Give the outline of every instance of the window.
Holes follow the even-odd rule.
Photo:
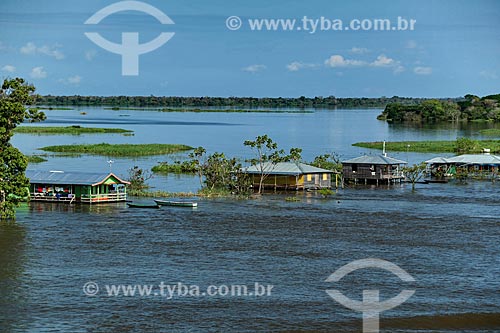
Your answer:
[[[327,173],[323,173],[323,179],[324,181],[328,180],[328,174]]]
[[[313,175],[309,174],[307,176],[307,181],[312,181],[312,176]]]

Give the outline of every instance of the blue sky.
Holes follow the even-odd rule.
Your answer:
[[[306,1],[264,0],[243,1],[201,0],[150,0],[144,1],[164,12],[174,21],[175,25],[163,25],[147,14],[129,11],[110,15],[98,25],[84,25],[85,21],[100,9],[117,1],[87,1],[61,0],[45,1],[23,0],[14,1],[6,0],[0,3],[0,77],[21,76],[34,83],[41,94],[66,95],[137,95],[295,97],[301,96],[374,97],[384,96],[453,97],[469,93],[484,95],[500,92],[500,2],[493,0],[388,1],[384,0],[348,1],[317,0]],[[347,25],[351,19],[389,19],[394,23],[398,16],[416,20],[414,31],[315,31],[251,31],[247,19],[279,18],[300,20],[305,16],[314,19],[340,19]],[[98,32],[105,38],[116,43],[120,43],[122,32],[139,32],[141,44],[152,40],[162,32],[174,32],[175,36],[160,48],[139,57],[139,76],[121,76],[121,56],[102,49],[87,38],[83,32]],[[243,21],[241,29],[233,31],[226,28],[226,18],[235,15]]]

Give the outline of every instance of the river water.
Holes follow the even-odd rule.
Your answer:
[[[76,206],[33,203],[19,208],[17,224],[0,224],[0,332],[258,332],[280,331],[311,332],[361,332],[361,313],[344,307],[328,296],[326,289],[336,289],[352,299],[361,300],[363,290],[379,290],[382,301],[395,296],[403,289],[415,290],[415,294],[403,304],[380,314],[381,332],[500,332],[500,208],[499,183],[471,182],[466,184],[455,183],[419,185],[414,193],[408,185],[346,188],[327,199],[312,193],[274,194],[251,200],[199,199],[198,209],[164,207],[159,210],[132,210],[121,204],[94,206]],[[370,151],[349,146],[353,142],[378,140],[451,139],[464,134],[477,136],[477,128],[393,128],[373,119],[381,110],[343,110],[296,114],[262,114],[166,113],[86,109],[85,117],[77,111],[49,111],[48,124],[76,124],[127,128],[135,131],[133,138],[117,135],[47,136],[16,135],[13,142],[26,153],[36,153],[36,148],[51,144],[91,143],[96,142],[183,143],[246,158],[249,154],[241,142],[266,132],[285,148],[296,146],[304,148],[305,159],[334,150],[347,159]],[[213,285],[273,285],[272,292],[263,296],[205,295],[193,296],[178,294],[168,297],[157,291],[162,282],[167,285],[199,286],[202,291]],[[404,282],[391,273],[380,269],[363,269],[350,273],[336,283],[324,281],[339,268],[355,260],[366,258],[384,259],[398,265],[414,278],[415,282]],[[106,157],[54,158],[33,168],[107,171]],[[155,187],[170,190],[196,190],[196,178],[185,177],[155,177]],[[113,296],[107,293],[111,285],[152,285],[154,292],[148,296]],[[146,169],[166,157],[117,159],[113,166],[117,173],[124,173],[133,162]],[[434,156],[409,152],[390,155],[416,162]],[[100,291],[94,296],[87,296],[82,288],[90,282],[97,284]],[[297,202],[285,201],[291,195],[297,196]]]

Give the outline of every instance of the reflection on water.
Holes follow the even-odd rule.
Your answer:
[[[29,296],[23,283],[23,276],[27,259],[26,256],[26,230],[24,226],[16,223],[0,221],[0,331],[5,332],[11,332],[15,326],[19,328],[21,323],[26,319],[26,303]]]

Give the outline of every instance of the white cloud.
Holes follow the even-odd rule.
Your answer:
[[[300,69],[305,69],[318,67],[318,65],[317,64],[305,63],[294,61],[286,66],[288,70],[292,72],[302,70]]]
[[[28,42],[26,45],[20,48],[20,52],[23,54],[27,54],[27,55],[31,54],[35,54],[37,49],[35,44],[31,42]]]
[[[26,45],[20,48],[20,52],[23,54],[28,55],[41,54],[49,56],[54,58],[58,60],[61,60],[65,58],[65,55],[59,50],[60,46],[60,45],[51,46],[45,45],[43,45],[39,47],[37,47],[35,43],[29,41]]]
[[[324,61],[325,65],[333,68],[338,67],[340,67],[363,66],[367,64],[366,62],[359,60],[345,59],[343,56],[339,55],[332,55],[331,57]]]
[[[4,66],[3,66],[1,70],[5,72],[12,73],[16,71],[16,67],[15,67],[11,65],[6,65]]]
[[[391,68],[395,74],[399,74],[405,70],[404,66],[402,66],[400,61],[395,60],[392,58],[388,57],[383,54],[380,54],[371,64],[370,62],[370,66],[377,67],[387,68]]]
[[[91,61],[94,59],[97,54],[97,51],[93,50],[88,50],[86,51],[85,52],[85,56],[86,60]]]
[[[419,67],[415,67],[413,71],[414,71],[415,74],[420,75],[428,75],[432,74],[432,68],[430,67],[417,66]]]
[[[370,65],[376,67],[387,67],[394,66],[396,62],[395,63],[394,59],[388,57],[382,54],[383,55],[379,55],[376,60],[371,63]]]
[[[64,84],[69,85],[79,85],[82,79],[79,75],[73,75],[75,76],[71,76],[65,79],[59,79],[58,81]]]
[[[363,60],[351,59],[347,59],[340,55],[333,55],[325,61],[325,65],[329,67],[335,68],[354,67],[373,67],[388,68],[392,69],[395,74],[401,73],[406,69],[401,64],[401,62],[393,59],[381,54],[372,62],[368,62]]]
[[[357,54],[363,54],[368,52],[370,51],[366,48],[358,47],[352,47],[350,51],[350,53]]]
[[[417,48],[418,45],[416,41],[412,40],[408,40],[405,47],[409,49],[413,49]]]
[[[30,75],[32,78],[39,79],[45,78],[47,77],[47,73],[42,66],[38,66],[40,67],[34,67],[31,72]]]
[[[497,74],[493,71],[491,71],[483,70],[479,72],[479,74],[480,76],[486,79],[494,80],[498,78]]]
[[[405,67],[399,64],[395,66],[393,70],[394,73],[396,74],[403,73],[401,72],[405,71]]]
[[[255,73],[266,69],[266,67],[265,65],[257,64],[253,64],[255,65],[251,65],[244,68],[241,70],[248,72]]]

